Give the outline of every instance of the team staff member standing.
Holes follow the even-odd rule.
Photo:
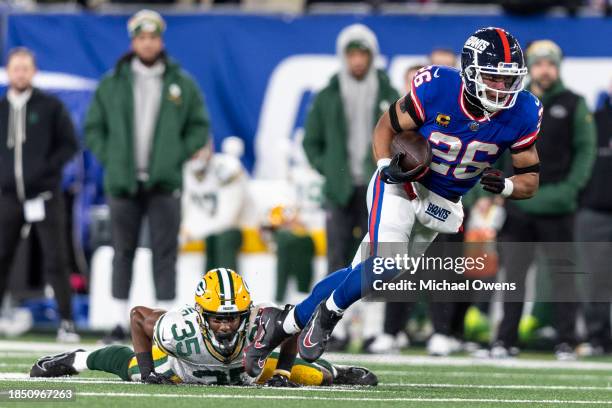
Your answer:
[[[538,153],[541,159],[540,188],[536,196],[527,200],[507,203],[507,219],[500,235],[500,241],[511,242],[572,242],[574,238],[573,231],[574,215],[578,207],[578,196],[589,180],[596,153],[596,132],[592,117],[583,98],[565,88],[559,74],[562,54],[558,45],[548,40],[541,40],[533,43],[527,50],[526,57],[531,79],[529,89],[543,103],[542,122],[537,144]],[[555,352],[558,359],[574,359],[575,329],[577,303],[556,301],[553,305],[553,324],[557,332]],[[523,307],[522,302],[504,302],[504,318],[500,325],[497,340],[491,351],[494,357],[505,357],[513,352],[518,340],[518,329]],[[524,247],[511,246],[502,254],[504,265],[510,280],[516,282],[519,288],[524,285],[526,274],[535,256],[535,247],[531,245],[530,252]],[[551,272],[552,293],[565,293],[573,288],[560,287],[561,276]],[[554,254],[548,252],[546,258],[551,259]]]
[[[342,30],[336,41],[336,50],[341,69],[317,95],[306,120],[303,146],[309,162],[324,178],[323,194],[326,211],[326,229],[328,269],[329,274],[349,263],[353,256],[362,236],[367,232],[367,218],[366,194],[370,176],[376,168],[372,153],[371,134],[378,119],[399,96],[384,71],[376,69],[375,60],[379,53],[378,43],[375,34],[363,24],[353,24]],[[349,342],[340,326],[332,340],[333,348],[344,349]]]
[[[63,167],[79,149],[70,115],[58,99],[31,86],[36,70],[35,58],[30,50],[23,48],[17,48],[9,52],[7,70],[9,89],[6,96],[0,99],[0,306],[8,281],[8,276],[24,224],[30,224],[41,245],[45,276],[53,288],[61,319],[57,337],[59,342],[79,342],[72,320],[71,295],[67,258],[63,196],[60,188]]]
[[[371,133],[378,119],[391,103],[399,97],[384,71],[375,68],[374,62],[379,53],[377,40],[373,32],[363,25],[355,24],[344,29],[339,35],[337,41],[337,55],[341,62],[341,70],[331,78],[329,83],[316,97],[307,118],[303,145],[310,164],[325,177],[324,192],[327,215],[326,227],[328,246],[328,271],[334,271],[348,263],[353,257],[356,244],[367,230],[366,193],[370,175],[376,167],[372,154]],[[361,229],[356,235],[354,229]]]
[[[131,51],[120,59],[113,70],[102,79],[91,104],[85,127],[87,145],[105,168],[105,191],[110,208],[114,252],[112,283],[112,296],[122,302],[124,312],[121,316],[128,316],[127,302],[132,280],[132,266],[143,216],[147,216],[150,228],[155,288],[159,307],[167,308],[175,297],[176,262],[178,249],[178,235],[181,216],[182,165],[207,142],[209,123],[202,96],[196,84],[165,51],[162,35],[165,30],[165,22],[157,12],[142,9],[128,21],[128,29],[131,39]],[[116,326],[115,337],[121,338],[123,333]]]

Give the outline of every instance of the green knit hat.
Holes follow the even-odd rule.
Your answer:
[[[560,66],[562,58],[562,51],[560,47],[554,42],[550,40],[539,40],[534,42],[527,48],[526,55],[527,65],[529,68],[535,63],[540,60],[544,58],[548,59],[554,63],[558,67]]]
[[[366,44],[366,42],[359,39],[354,39],[356,40],[352,40],[346,45],[345,50],[347,53],[353,50],[359,50],[363,51],[372,52],[371,51],[370,47]]]
[[[156,34],[160,35],[165,31],[166,27],[165,21],[160,14],[155,11],[147,9],[143,9],[132,16],[127,25],[129,34],[132,38],[138,35],[142,32],[156,33]]]

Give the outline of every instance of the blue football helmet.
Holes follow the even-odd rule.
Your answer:
[[[519,43],[514,36],[502,29],[493,27],[488,27],[478,30],[468,38],[463,47],[461,56],[462,74],[463,83],[467,92],[478,99],[486,110],[490,112],[511,108],[515,104],[518,93],[524,89],[524,79],[528,71],[525,65],[523,53]]]

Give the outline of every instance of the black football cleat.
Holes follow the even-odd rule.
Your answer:
[[[46,356],[39,359],[32,367],[30,371],[30,377],[54,377],[69,376],[77,374],[79,373],[73,366],[76,353],[86,351],[82,349],[78,349],[73,351],[59,354],[52,356]]]
[[[257,377],[264,368],[266,360],[276,347],[291,335],[286,333],[282,327],[285,317],[293,310],[293,306],[288,305],[283,309],[272,307],[263,308],[259,311],[254,323],[257,329],[254,338],[246,348],[244,352],[243,363],[246,373],[252,377]]]
[[[370,386],[374,386],[378,385],[378,378],[373,372],[366,368],[362,367],[358,367],[338,365],[333,365],[336,371],[336,375],[333,381],[333,385],[347,385]]]
[[[320,358],[324,351],[334,329],[336,325],[342,317],[342,315],[327,309],[325,299],[318,306],[311,318],[300,334],[298,342],[298,348],[300,356],[308,362],[313,362]]]
[[[301,385],[292,381],[285,376],[279,374],[275,374],[269,379],[265,382],[264,387],[288,388],[297,388],[301,387]]]

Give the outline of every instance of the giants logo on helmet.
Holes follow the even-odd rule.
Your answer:
[[[489,42],[474,36],[470,36],[466,42],[464,46],[465,47],[473,50],[479,53],[483,52],[490,44]]]

